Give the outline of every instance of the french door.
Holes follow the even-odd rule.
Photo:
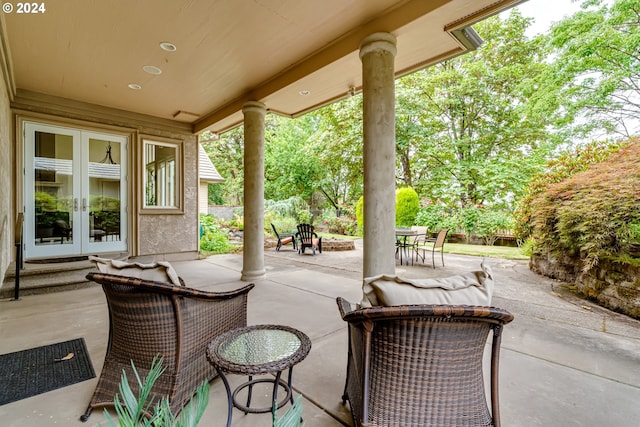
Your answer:
[[[25,258],[35,258],[92,254],[104,252],[122,252],[127,250],[127,138],[119,135],[114,135],[37,123],[24,122],[24,205],[25,225],[24,232]]]

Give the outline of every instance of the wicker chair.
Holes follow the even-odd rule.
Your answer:
[[[432,305],[414,305],[352,309],[352,305],[342,298],[336,299],[342,317],[349,325],[349,341],[347,375],[343,403],[349,401],[355,426],[500,426],[498,390],[498,376],[499,354],[502,326],[514,318],[508,311],[491,307]],[[490,381],[491,395],[491,412],[487,404],[483,374],[483,353],[488,335],[493,332]]]
[[[154,385],[152,393],[159,397],[168,397],[173,413],[177,413],[193,395],[200,384],[205,380],[210,381],[218,374],[206,358],[206,346],[218,335],[233,328],[246,326],[248,293],[255,285],[250,284],[236,290],[225,292],[206,292],[182,286],[109,274],[89,273],[87,279],[101,284],[108,303],[110,328],[107,353],[97,386],[86,411],[81,417],[81,421],[86,421],[95,407],[112,406],[124,369],[130,380],[134,378],[131,366],[132,361],[142,377],[146,376],[155,355],[163,357],[164,373]],[[130,381],[133,391],[138,394],[137,382]]]

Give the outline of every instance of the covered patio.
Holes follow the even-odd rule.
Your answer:
[[[640,424],[640,323],[574,297],[553,281],[533,274],[525,262],[491,258],[486,260],[493,270],[495,281],[493,304],[514,313],[515,320],[505,327],[502,343],[500,381],[501,418],[504,426],[627,426]],[[307,426],[351,426],[350,410],[341,403],[346,368],[347,327],[338,314],[335,298],[341,296],[356,303],[361,297],[363,247],[361,241],[356,241],[356,251],[323,252],[321,256],[302,256],[293,251],[265,250],[265,267],[268,273],[249,294],[248,324],[281,324],[294,327],[306,333],[312,340],[311,352],[294,370],[294,393],[304,396],[304,419]],[[20,301],[0,300],[0,352],[4,353],[81,337],[85,339],[95,370],[98,375],[107,349],[108,315],[104,295],[97,285],[79,290],[26,296]],[[4,427],[97,425],[105,420],[97,409],[86,424],[79,421],[97,382],[96,378],[2,406],[0,418]],[[210,290],[225,290],[241,287],[242,255],[217,255],[203,260],[172,263],[189,286]],[[478,269],[482,258],[446,254],[446,267],[432,269],[430,265],[398,266],[397,274],[412,278],[442,277]],[[220,378],[212,381],[210,401],[200,425],[223,426],[226,421],[226,398]],[[235,409],[233,426],[271,425],[269,415],[244,415]]]
[[[469,0],[247,1],[114,1],[107,3],[72,0],[36,7],[29,14],[9,11],[0,18],[0,82],[0,178],[11,185],[0,188],[0,223],[5,231],[0,236],[0,283],[13,259],[12,238],[19,234],[16,218],[24,213],[23,260],[98,254],[150,255],[173,261],[198,258],[198,136],[206,130],[218,135],[237,126],[244,125],[244,183],[243,194],[245,246],[242,273],[244,281],[262,280],[266,274],[263,252],[265,114],[272,113],[294,118],[360,92],[363,97],[363,184],[366,222],[363,274],[393,273],[394,209],[390,205],[395,189],[395,104],[394,79],[478,48],[484,42],[472,25],[522,2],[518,0]],[[57,246],[44,239],[50,226],[49,211],[64,213],[66,236]],[[102,239],[102,222],[103,212],[109,212],[111,239]],[[112,173],[99,177],[91,171],[107,160]],[[63,165],[78,173],[63,173],[62,167],[37,168],[38,164]]]

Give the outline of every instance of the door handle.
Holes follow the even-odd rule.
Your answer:
[[[83,198],[82,201],[82,210],[85,211],[87,210],[87,203],[86,198]]]
[[[74,211],[78,211],[78,198],[74,198],[73,207]]]

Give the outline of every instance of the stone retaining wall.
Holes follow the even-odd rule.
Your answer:
[[[241,209],[241,207],[235,206],[228,206],[208,205],[208,213],[213,216],[217,218],[221,218],[227,221],[230,221],[234,219],[234,214]]]
[[[335,239],[326,239],[322,238],[322,251],[336,251],[355,250],[355,244],[353,240]]]
[[[628,264],[616,263],[606,260],[600,260],[597,266],[593,267],[590,271],[585,273],[581,271],[581,261],[567,256],[555,257],[550,254],[546,256],[536,255],[530,259],[530,267],[532,271],[573,285],[579,294],[605,307],[625,314],[640,320],[640,267],[635,267]]]

